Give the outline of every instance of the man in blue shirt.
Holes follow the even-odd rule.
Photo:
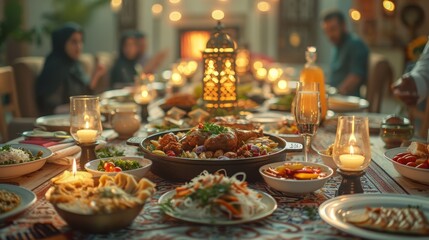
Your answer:
[[[337,88],[340,94],[358,96],[360,95],[360,87],[364,84],[366,84],[368,67],[369,53],[368,47],[366,45],[361,39],[347,31],[344,14],[337,10],[327,13],[323,18],[323,23],[322,25],[325,33],[334,46],[332,59],[330,67],[330,71],[329,84]]]

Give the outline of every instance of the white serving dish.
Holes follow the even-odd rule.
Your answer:
[[[411,206],[419,207],[428,219],[429,215],[429,202],[427,198],[418,196],[399,194],[389,194],[383,193],[381,194],[353,194],[345,195],[333,198],[326,201],[320,205],[318,211],[321,218],[330,225],[344,232],[366,239],[394,240],[415,239],[423,240],[424,239],[428,239],[428,236],[420,236],[401,234],[394,234],[386,232],[369,230],[370,229],[361,228],[345,221],[343,216],[348,213],[353,214],[353,212],[360,213],[368,207],[374,208],[378,207],[393,208],[407,208]],[[352,239],[351,237],[345,238]]]
[[[284,162],[279,162],[277,163],[273,163],[265,165],[260,167],[259,171],[265,182],[271,187],[279,191],[287,193],[297,194],[301,194],[310,193],[322,188],[327,181],[334,173],[333,169],[325,165],[316,163],[308,162],[298,162],[306,166],[321,167],[322,171],[327,173],[326,177],[322,178],[307,180],[301,180],[278,178],[267,175],[262,171],[270,167],[274,168],[280,166],[284,164]],[[295,163],[293,162],[287,162],[290,163]]]
[[[0,179],[7,179],[19,177],[36,171],[43,167],[49,157],[53,154],[51,150],[41,146],[29,144],[1,144],[0,147],[5,145],[9,145],[13,148],[21,148],[29,150],[34,156],[40,151],[44,152],[41,158],[33,161],[21,163],[4,165],[0,165]]]
[[[394,148],[386,151],[384,155],[393,165],[397,172],[403,176],[412,180],[416,181],[420,183],[427,184],[429,185],[429,169],[425,169],[407,166],[399,163],[393,160],[393,157],[400,153],[407,152],[407,148],[405,147],[401,147],[397,148]]]
[[[115,176],[118,172],[110,172],[98,171],[97,169],[98,165],[101,160],[107,160],[111,159],[115,160],[119,159],[126,160],[134,160],[139,162],[142,167],[140,168],[131,170],[123,171],[121,172],[126,173],[132,175],[138,180],[142,178],[150,169],[152,164],[152,160],[146,159],[142,157],[135,157],[121,156],[119,157],[114,157],[104,158],[93,160],[85,164],[85,169],[95,177],[99,177],[104,174],[111,176]]]

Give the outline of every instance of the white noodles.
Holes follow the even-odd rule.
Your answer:
[[[213,204],[214,200],[226,194],[224,194],[214,197],[209,200],[209,204],[203,205],[201,199],[193,199],[188,195],[183,197],[173,198],[171,200],[171,205],[175,213],[180,215],[199,219],[208,218],[226,218],[230,219],[237,218],[245,219],[250,218],[264,210],[267,207],[261,201],[261,195],[254,190],[245,187],[247,194],[246,194],[231,187],[229,191],[226,195],[231,195],[237,198],[238,201],[228,203],[241,210],[241,216],[235,216],[223,206]],[[242,185],[246,178],[246,174],[242,172],[237,173],[230,177],[222,176],[219,174],[210,174],[206,171],[203,171],[200,175],[194,178],[183,186],[195,192],[196,185],[200,186],[204,183],[214,183],[208,185],[212,186],[215,184],[228,184],[232,186],[233,184]]]

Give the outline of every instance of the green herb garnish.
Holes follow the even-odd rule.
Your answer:
[[[135,160],[128,160],[118,159],[116,160],[110,159],[108,160],[100,160],[99,165],[98,163],[97,170],[100,171],[105,171],[104,166],[106,162],[113,162],[116,167],[120,167],[122,170],[123,171],[131,170],[143,167],[139,164],[139,162]]]
[[[201,129],[201,131],[206,132],[208,132],[214,135],[216,135],[227,132],[229,129],[229,128],[212,123],[204,123]]]
[[[216,184],[211,187],[206,188],[202,189],[197,189],[196,191],[189,195],[190,198],[194,200],[199,200],[203,206],[209,204],[211,199],[217,198],[228,193],[230,191],[231,185],[232,184]]]
[[[107,147],[96,150],[96,151],[97,158],[106,158],[113,157],[124,156],[124,150],[118,150],[117,148],[113,147]]]

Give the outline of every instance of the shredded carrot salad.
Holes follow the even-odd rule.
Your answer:
[[[165,211],[170,211],[180,215],[195,218],[205,218],[244,219],[250,218],[264,210],[267,207],[261,201],[262,195],[256,191],[248,188],[245,178],[245,173],[238,173],[230,177],[228,177],[220,171],[212,174],[205,171],[198,176],[194,178],[188,183],[176,188],[176,194],[160,207]]]

